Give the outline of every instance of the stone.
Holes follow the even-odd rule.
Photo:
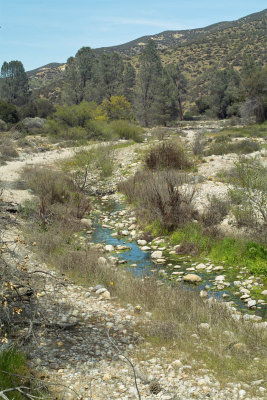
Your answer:
[[[260,293],[264,296],[267,296],[267,290],[265,290]]]
[[[102,295],[106,290],[107,292],[107,289],[103,287],[101,288],[98,289],[98,291],[97,289],[95,293],[98,295]]]
[[[98,264],[102,266],[106,266],[108,264],[106,258],[102,257],[99,257],[98,260]]]
[[[161,259],[163,255],[163,252],[161,251],[154,251],[153,253],[152,251],[151,258],[154,259]]]
[[[224,269],[224,267],[222,266],[217,266],[212,269],[215,271],[219,271]]]
[[[215,279],[215,281],[224,281],[225,280],[225,276],[223,275],[218,275]]]
[[[141,249],[143,251],[149,251],[151,248],[148,246],[142,246]]]
[[[111,252],[115,250],[113,245],[106,245],[105,248],[106,251]]]
[[[140,239],[138,240],[137,241],[138,245],[143,246],[147,245],[147,241],[145,240]]]
[[[206,267],[207,266],[203,263],[201,263],[197,265],[196,268],[197,269],[205,269]]]
[[[209,324],[207,323],[201,323],[200,325],[199,323],[199,328],[203,330],[209,330],[211,328]]]
[[[110,299],[111,295],[109,291],[107,290],[105,290],[101,295],[100,297],[103,299]]]
[[[171,364],[174,368],[178,368],[182,367],[183,364],[182,363],[179,359],[178,360],[174,360]]]
[[[205,298],[209,296],[208,295],[207,291],[203,290],[200,291],[200,296],[201,298]]]
[[[121,234],[124,236],[127,236],[131,233],[127,230],[123,230],[122,232],[121,230]]]
[[[199,282],[203,281],[201,280],[203,279],[199,276],[195,274],[188,274],[184,276],[183,279],[186,282],[194,283]]]
[[[81,223],[87,226],[91,227],[92,225],[92,221],[90,219],[84,218],[82,220],[81,218]]]
[[[256,300],[249,300],[247,304],[249,308],[256,306],[257,303]]]

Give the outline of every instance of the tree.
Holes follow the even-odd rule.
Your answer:
[[[133,101],[133,90],[135,85],[136,77],[136,73],[134,68],[130,62],[128,62],[125,66],[124,70],[123,79],[123,93],[126,99],[131,102]]]
[[[122,57],[117,53],[103,53],[97,61],[94,66],[92,75],[92,79],[88,82],[87,87],[86,99],[95,101],[100,104],[105,98],[109,100],[113,96],[118,96],[123,94],[123,79],[124,65]]]
[[[200,112],[208,111],[211,116],[221,118],[225,118],[239,113],[239,104],[241,99],[240,82],[240,75],[231,67],[221,70],[214,69],[209,72],[209,81],[207,89],[208,95],[204,96],[204,97],[197,100],[196,104]]]
[[[87,82],[92,78],[92,74],[93,68],[95,61],[95,56],[93,52],[90,47],[83,47],[76,53],[75,57],[70,57],[67,61],[64,76],[63,97],[67,102],[69,104],[78,104],[85,99],[85,91]]]
[[[2,99],[13,104],[18,105],[22,105],[28,102],[29,94],[28,78],[23,66],[23,64],[19,61],[11,61],[9,62],[4,62],[1,68],[0,91],[0,95]]]
[[[256,67],[252,70],[249,71],[249,73],[243,74],[243,88],[245,100],[241,107],[241,115],[244,117],[249,117],[253,115],[256,117],[256,122],[260,123],[264,122],[267,118],[267,66],[265,66],[260,69]]]
[[[172,80],[173,83],[176,89],[176,96],[178,105],[178,109],[180,120],[184,119],[183,113],[183,109],[182,104],[184,100],[184,97],[186,93],[187,81],[185,77],[182,73],[179,64],[175,64],[173,63],[168,65],[167,64],[166,71],[167,73]]]
[[[153,40],[149,40],[143,51],[139,57],[140,68],[137,77],[137,81],[135,95],[135,103],[136,111],[139,121],[146,126],[154,122],[156,110],[156,103],[159,103],[162,73],[163,69],[159,55]]]
[[[165,69],[163,69],[161,77],[159,81],[159,90],[155,97],[155,101],[151,109],[153,113],[154,117],[153,118],[154,122],[161,124],[166,126],[167,122],[173,120],[177,118],[179,109],[177,106],[178,101],[177,96],[177,91],[173,81]]]

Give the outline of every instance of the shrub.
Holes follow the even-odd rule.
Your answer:
[[[197,213],[192,204],[195,193],[195,186],[189,184],[188,180],[185,174],[178,173],[177,171],[160,171],[156,172],[138,172],[127,181],[123,182],[118,185],[118,189],[126,195],[129,201],[137,203],[139,211],[149,223],[154,220],[159,220],[164,229],[172,230],[178,226],[182,225],[196,217]]]
[[[209,202],[208,205],[205,210],[201,216],[201,220],[204,226],[207,227],[211,227],[220,223],[225,218],[229,211],[230,207],[229,201],[226,200],[228,199],[222,199],[217,197],[213,195],[213,196],[209,198]]]
[[[6,131],[8,128],[6,122],[1,119],[0,120],[0,132]]]
[[[1,100],[0,101],[0,119],[1,119],[7,123],[16,123],[19,119],[18,113],[16,107],[12,104],[8,102]]]
[[[174,141],[167,141],[156,145],[152,147],[148,153],[145,158],[145,164],[147,168],[151,170],[162,169],[189,169],[192,165],[184,148],[180,142]]]
[[[26,167],[23,173],[23,177],[26,181],[29,187],[39,196],[40,202],[39,214],[43,226],[45,226],[52,221],[57,214],[56,210],[58,205],[66,205],[64,215],[65,213],[67,219],[74,217],[79,219],[83,217],[85,213],[90,210],[90,200],[85,196],[81,190],[71,178],[66,176],[63,172],[52,171],[45,168],[35,167]]]
[[[45,124],[45,120],[41,118],[37,117],[31,118],[32,117],[28,117],[24,119],[23,120],[22,122],[26,129],[29,131],[37,129],[41,129],[43,128]]]
[[[195,136],[192,146],[192,150],[194,155],[202,155],[204,150],[204,148],[206,144],[206,140],[204,139],[204,135],[201,133],[200,133]]]
[[[249,140],[244,140],[233,143],[226,140],[225,140],[221,143],[214,143],[205,154],[209,156],[210,155],[219,155],[231,153],[248,154],[260,150],[260,146],[259,143]]]
[[[142,140],[142,136],[143,130],[142,128],[138,126],[123,120],[116,120],[118,121],[113,121],[108,125],[107,129],[111,132],[112,136],[122,139],[127,139],[127,140],[131,139],[135,141],[136,142],[141,142]]]
[[[230,181],[234,187],[229,190],[229,195],[233,208],[233,213],[239,225],[243,225],[251,228],[260,234],[262,241],[267,235],[267,186],[266,175],[267,169],[261,165],[259,161],[255,159],[240,158],[233,169],[230,174]]]

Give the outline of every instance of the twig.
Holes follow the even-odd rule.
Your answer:
[[[37,381],[42,383],[47,386],[58,386],[67,389],[75,394],[79,400],[82,400],[82,398],[75,390],[68,386],[63,384],[50,382],[49,381],[45,381],[41,379],[30,376],[26,376],[14,373],[9,372],[2,370],[0,370],[0,372],[5,374],[29,380]],[[4,391],[0,392],[0,395],[4,392],[8,390],[11,391],[12,389],[12,388],[10,389],[5,389]],[[1,397],[8,400],[10,400],[6,397]],[[14,388],[13,389],[14,391]]]
[[[125,356],[114,342],[111,338],[109,334],[109,330],[108,329],[107,334],[108,338],[111,343],[116,350],[117,350],[120,355],[126,359],[126,360],[130,365],[133,371],[134,375],[134,377],[135,385],[138,397],[139,400],[142,400],[141,397],[138,386],[137,382],[137,378],[135,368],[133,364],[129,358]]]

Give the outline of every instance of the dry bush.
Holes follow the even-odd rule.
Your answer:
[[[200,252],[200,251],[197,245],[194,243],[186,241],[184,241],[178,246],[180,247],[176,249],[176,253],[182,255],[186,255],[190,254],[191,255],[198,256]]]
[[[169,171],[147,172],[146,171],[138,172],[128,180],[119,184],[118,189],[124,193],[130,202],[137,203],[139,209],[147,219],[148,221],[159,220],[163,227],[171,230],[180,226],[193,219],[197,216],[197,212],[193,207],[192,203],[195,193],[195,185],[190,184],[186,175],[173,170]]]
[[[201,220],[205,228],[212,227],[215,225],[217,225],[223,221],[223,220],[227,215],[230,209],[230,205],[228,200],[226,199],[222,199],[217,197],[213,195],[213,196],[209,198],[209,202],[207,207],[201,216]]]
[[[194,155],[199,155],[199,156],[203,155],[204,150],[206,143],[206,139],[205,141],[204,134],[202,133],[198,133],[200,134],[197,134],[193,142],[192,146],[192,150]]]
[[[70,220],[72,217],[80,219],[90,210],[90,199],[76,186],[74,181],[62,172],[50,170],[46,168],[36,167],[26,167],[23,172],[23,178],[31,189],[37,194],[40,200],[39,215],[44,228],[49,223],[56,219],[56,215],[62,215],[56,211],[59,205],[64,205],[64,215]]]
[[[19,156],[19,153],[18,153],[14,144],[7,135],[3,135],[0,140],[0,150],[1,156],[0,158],[4,161],[6,161],[10,159],[11,158],[15,158]]]
[[[150,170],[161,169],[177,169],[181,170],[190,168],[192,165],[184,148],[180,142],[176,141],[166,141],[156,145],[151,148],[149,152],[145,158],[145,163],[146,167]]]

